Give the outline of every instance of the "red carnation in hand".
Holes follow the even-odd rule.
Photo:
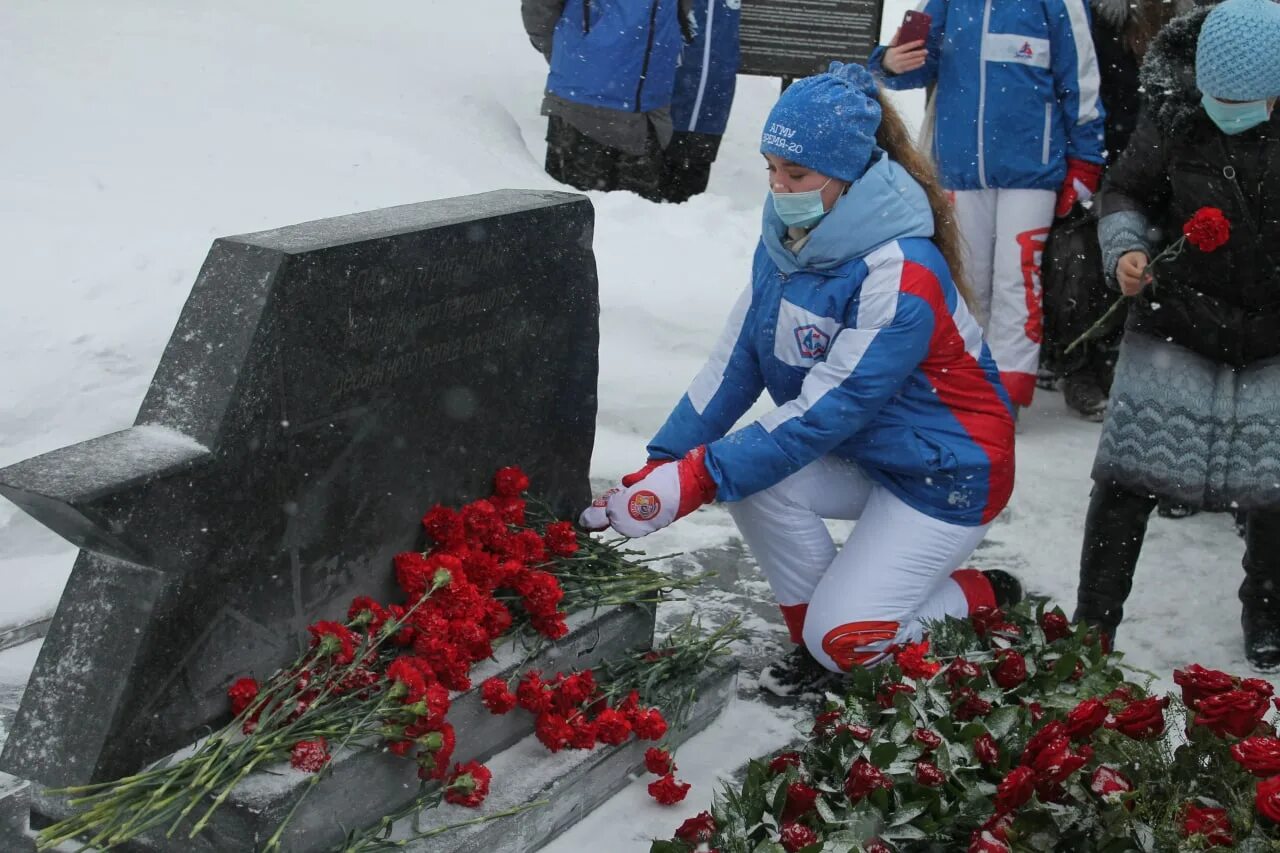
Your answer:
[[[656,775],[662,776],[675,772],[676,768],[673,758],[667,750],[655,747],[650,747],[645,751],[644,762],[647,771]]]
[[[332,656],[335,664],[340,665],[350,664],[354,659],[354,653],[357,639],[353,633],[342,624],[332,621],[320,621],[309,626],[308,630],[312,637],[311,647],[320,649],[321,656]]]
[[[850,801],[856,804],[875,790],[881,788],[888,790],[893,786],[892,780],[879,769],[865,758],[858,758],[850,767],[844,787],[845,792]]]
[[[1180,831],[1183,837],[1202,835],[1209,846],[1233,846],[1234,842],[1228,815],[1225,809],[1213,807],[1200,807],[1188,802],[1184,807],[1182,827]]]
[[[481,805],[489,792],[491,777],[491,773],[487,767],[475,761],[469,761],[464,764],[456,765],[446,784],[444,798],[449,803],[470,808],[475,808]]]
[[[920,761],[916,763],[915,776],[916,781],[923,785],[930,787],[937,787],[943,785],[946,780],[944,775],[940,769],[933,763],[925,761]]]
[[[506,497],[517,497],[529,487],[530,481],[527,475],[517,466],[509,466],[499,469],[496,473],[494,479],[494,493],[499,496]]]
[[[1265,713],[1269,704],[1267,697],[1251,690],[1236,689],[1205,697],[1199,701],[1196,707],[1198,712],[1194,719],[1195,724],[1204,726],[1221,736],[1246,737],[1254,732]]]
[[[929,643],[927,639],[919,643],[909,643],[896,650],[894,654],[895,663],[899,666],[904,676],[919,680],[930,678],[940,670],[942,666],[938,661],[926,659],[929,649]]]
[[[817,842],[819,838],[814,831],[806,826],[794,823],[785,823],[782,827],[780,834],[779,841],[788,853],[793,853]]]
[[[1251,774],[1259,778],[1267,778],[1280,775],[1280,739],[1273,737],[1249,737],[1231,746],[1230,751],[1233,759]]]
[[[227,692],[231,707],[231,711],[234,716],[238,716],[249,706],[259,693],[260,688],[256,679],[249,677],[242,677],[233,683]]]
[[[631,722],[637,737],[644,740],[656,741],[664,737],[668,729],[668,725],[660,710],[656,708],[640,709],[631,715]]]
[[[1067,734],[1074,740],[1083,740],[1091,736],[1105,721],[1109,712],[1105,703],[1097,698],[1090,698],[1081,702],[1068,713],[1065,726]]]
[[[800,768],[801,764],[801,758],[798,752],[791,751],[779,754],[772,759],[769,764],[769,771],[774,774],[784,773],[788,767]]]
[[[993,677],[997,685],[1006,690],[1015,688],[1024,682],[1027,677],[1027,670],[1024,657],[1019,653],[1010,649],[1004,649],[997,653],[996,657],[997,663],[993,670]]]
[[[1208,696],[1228,691],[1235,687],[1235,679],[1225,672],[1207,669],[1198,664],[1192,664],[1183,669],[1175,669],[1173,673],[1173,681],[1182,688],[1183,703],[1189,708],[1194,709],[1199,701]]]
[[[988,733],[983,733],[976,738],[973,745],[975,756],[984,766],[992,766],[998,763],[1000,759],[1000,749],[994,738]]]
[[[598,739],[602,742],[611,745],[620,745],[628,739],[631,733],[631,724],[625,715],[612,708],[604,708],[594,720]]]
[[[782,821],[793,821],[815,809],[817,798],[819,794],[817,790],[802,782],[795,782],[788,785],[786,800],[782,817]]]
[[[703,811],[694,817],[686,819],[674,833],[674,837],[692,845],[697,845],[704,842],[709,842],[714,836],[718,827],[713,817],[709,812]]]
[[[571,556],[578,551],[579,545],[576,533],[571,522],[567,521],[560,521],[548,525],[545,532],[544,539],[547,549],[553,554],[564,557]]]
[[[1040,624],[1047,641],[1051,643],[1070,636],[1072,632],[1069,622],[1063,614],[1056,612],[1047,612],[1042,615]]]
[[[1163,712],[1168,703],[1168,697],[1149,697],[1134,701],[1107,722],[1106,726],[1136,740],[1155,739],[1164,733],[1166,725]]]
[[[647,785],[648,794],[661,804],[666,805],[672,805],[683,800],[691,786],[689,783],[677,782],[672,774],[668,774]]]
[[[510,692],[508,685],[504,680],[495,676],[484,681],[481,686],[481,692],[482,702],[491,713],[497,715],[503,715],[509,712],[515,707],[517,700],[516,696]]]
[[[1200,207],[1183,226],[1183,232],[1189,242],[1204,252],[1213,252],[1229,241],[1231,224],[1220,209],[1211,207]]]
[[[291,766],[300,771],[312,773],[320,771],[331,759],[327,746],[327,742],[322,736],[312,740],[299,741],[292,747],[290,760]]]
[[[998,784],[994,802],[997,813],[1005,813],[1012,812],[1026,803],[1030,800],[1035,790],[1035,771],[1027,766],[1020,766],[1015,768]]]

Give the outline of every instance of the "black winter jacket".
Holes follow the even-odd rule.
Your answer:
[[[1232,224],[1230,242],[1208,254],[1188,245],[1181,256],[1154,269],[1155,284],[1145,289],[1130,310],[1126,328],[1175,342],[1214,360],[1238,366],[1280,354],[1280,110],[1266,124],[1233,136],[1221,133],[1204,112],[1194,80],[1196,40],[1208,8],[1198,8],[1170,22],[1153,41],[1141,71],[1147,101],[1137,127],[1119,161],[1106,173],[1101,204],[1100,236],[1107,275],[1113,279],[1116,260],[1126,251],[1141,249],[1151,256],[1181,235],[1181,227],[1200,207],[1220,207]]]

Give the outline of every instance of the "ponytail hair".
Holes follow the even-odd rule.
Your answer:
[[[933,214],[934,226],[933,240],[944,257],[958,292],[967,304],[972,305],[970,291],[964,269],[964,247],[957,223],[953,204],[941,185],[931,160],[915,146],[898,112],[878,90],[875,96],[881,106],[881,119],[876,134],[877,145],[887,153],[890,158],[900,164],[925,190]]]

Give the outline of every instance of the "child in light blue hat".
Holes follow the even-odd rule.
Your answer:
[[[1270,117],[1280,92],[1280,4],[1272,0],[1226,0],[1209,14],[1201,31],[1196,54],[1196,78],[1205,111],[1224,133],[1236,134],[1265,123]]]

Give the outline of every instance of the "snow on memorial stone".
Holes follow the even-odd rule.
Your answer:
[[[215,241],[176,326],[133,428],[34,458],[0,471],[0,493],[81,548],[0,762],[4,771],[54,787],[115,778],[192,741],[205,727],[227,719],[226,687],[237,675],[265,676],[297,653],[311,621],[343,615],[353,594],[392,595],[391,555],[422,544],[419,515],[434,502],[454,503],[487,494],[494,469],[518,463],[562,512],[586,503],[596,407],[598,312],[590,203],[580,196],[552,192],[502,191],[352,215]]]

